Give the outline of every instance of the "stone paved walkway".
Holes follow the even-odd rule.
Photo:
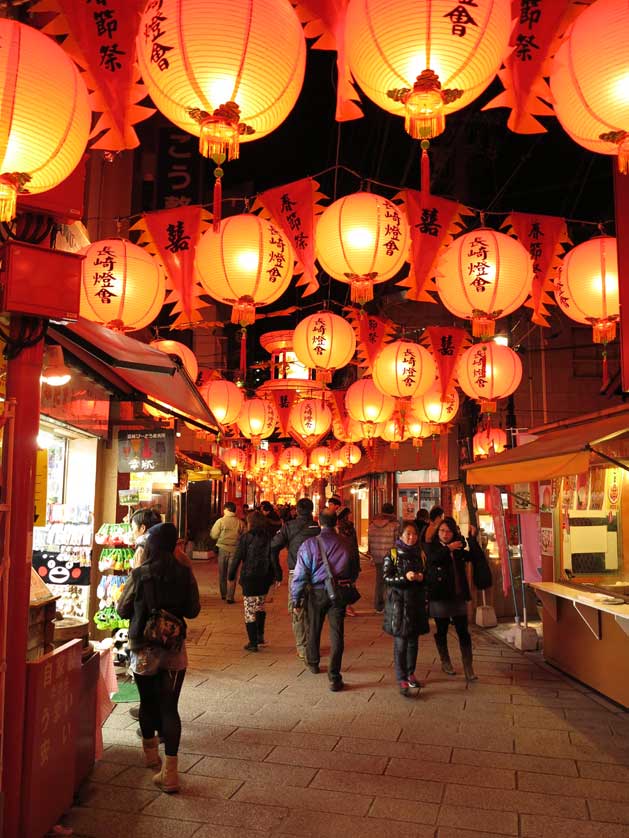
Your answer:
[[[629,838],[629,716],[541,664],[537,656],[519,654],[479,630],[474,635],[476,670],[481,679],[473,684],[440,673],[431,637],[421,638],[418,676],[428,684],[419,697],[405,698],[397,693],[392,666],[391,639],[381,632],[381,618],[367,610],[373,585],[370,567],[361,576],[363,614],[346,620],[345,692],[330,694],[325,674],[313,676],[295,656],[286,605],[286,586],[280,588],[268,610],[267,647],[255,655],[242,650],[245,638],[241,603],[227,607],[216,597],[215,566],[199,562],[195,567],[202,589],[203,611],[190,628],[190,665],[180,704],[184,723],[180,754],[182,793],[168,796],[157,791],[151,781],[152,771],[141,767],[140,743],[126,705],[118,706],[104,727],[105,753],[66,819],[77,835],[98,838],[228,838],[279,836],[446,838]]]

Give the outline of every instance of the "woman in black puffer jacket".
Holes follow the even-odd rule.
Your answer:
[[[466,574],[466,563],[476,561],[483,558],[482,549],[476,539],[476,529],[470,525],[469,540],[469,549],[465,549],[465,540],[453,518],[445,516],[432,540],[424,545],[426,556],[426,575],[430,604],[430,615],[434,618],[437,629],[435,639],[443,671],[450,676],[455,674],[448,652],[447,638],[450,621],[454,624],[459,640],[465,677],[469,681],[477,680],[473,668],[472,643],[468,628],[467,604],[471,597]]]
[[[409,689],[419,689],[422,685],[415,679],[415,670],[418,653],[419,635],[429,633],[424,584],[424,569],[419,544],[418,532],[414,522],[405,522],[396,545],[384,559],[383,578],[387,591],[385,606],[384,631],[394,637],[394,664],[401,695],[409,696]]]
[[[240,582],[243,593],[244,614],[248,643],[244,646],[244,650],[258,652],[258,645],[265,645],[264,633],[266,614],[264,607],[269,588],[274,583],[279,584],[282,579],[282,572],[279,563],[271,550],[272,537],[266,516],[259,512],[253,511],[247,517],[248,531],[241,536],[236,552],[229,565],[228,574],[228,581],[235,581],[241,563]]]

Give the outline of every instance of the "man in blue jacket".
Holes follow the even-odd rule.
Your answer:
[[[356,580],[358,572],[351,545],[336,532],[337,517],[335,512],[323,510],[319,517],[321,536],[307,539],[299,549],[291,589],[294,612],[301,613],[306,585],[310,587],[308,598],[308,620],[307,661],[310,671],[317,675],[319,671],[321,633],[326,615],[328,619],[331,645],[328,673],[331,691],[341,691],[344,685],[341,673],[341,666],[344,647],[344,630],[345,608],[332,605],[325,588],[327,573],[321,551],[325,550],[332,575],[338,579]]]

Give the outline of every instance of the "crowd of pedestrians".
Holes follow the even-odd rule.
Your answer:
[[[349,510],[337,496],[331,496],[315,522],[313,501],[302,497],[294,507],[275,508],[268,500],[239,517],[236,505],[229,501],[209,532],[218,552],[218,586],[222,600],[234,604],[237,580],[242,590],[247,652],[257,652],[265,643],[266,605],[271,587],[282,583],[281,552],[287,550],[288,604],[297,655],[314,675],[320,673],[320,645],[323,626],[328,622],[330,647],[327,675],[331,692],[343,690],[342,665],[345,617],[356,616],[347,593],[350,589],[354,598],[361,567],[358,537]],[[448,650],[448,627],[453,623],[459,642],[466,680],[475,680],[467,613],[470,594],[465,564],[485,561],[474,527],[470,527],[467,543],[454,520],[439,507],[420,511],[415,520],[398,522],[392,503],[385,503],[368,527],[368,554],[375,567],[374,612],[383,615],[383,630],[393,638],[393,660],[399,691],[404,697],[418,693],[422,686],[415,675],[420,636],[430,633],[429,616],[436,622],[435,642],[444,674],[456,675]],[[117,605],[120,615],[129,620],[130,664],[140,695],[139,719],[146,765],[158,769],[153,781],[165,792],[178,791],[177,754],[181,732],[178,702],[187,666],[185,618],[194,618],[200,612],[199,595],[190,561],[178,543],[176,529],[149,510],[139,510],[131,519],[136,545],[134,568]],[[159,754],[160,739],[164,744],[164,761]]]

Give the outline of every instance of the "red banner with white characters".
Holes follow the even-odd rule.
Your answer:
[[[533,261],[533,283],[530,297],[524,304],[533,310],[532,321],[540,326],[549,326],[547,305],[555,305],[550,295],[553,289],[555,274],[561,265],[562,243],[570,243],[565,218],[526,213],[513,212],[506,220],[504,226],[510,224],[518,239],[530,254]]]
[[[314,220],[318,199],[323,196],[317,192],[318,184],[310,177],[268,190],[260,195],[260,200],[291,242],[300,264],[298,271],[303,271],[303,276],[296,284],[305,286],[303,297],[313,293],[319,288],[315,262]]]
[[[145,214],[131,229],[140,230],[143,234],[137,243],[146,247],[160,260],[165,269],[168,280],[167,286],[170,293],[168,302],[176,302],[172,313],[180,315],[170,328],[181,328],[202,320],[198,310],[201,305],[200,296],[202,290],[195,278],[194,263],[196,247],[203,228],[209,223],[209,213],[198,205],[178,207]]]
[[[559,39],[569,25],[588,4],[579,0],[512,0],[512,15],[516,22],[510,41],[511,51],[498,75],[506,89],[482,109],[505,107],[511,109],[507,124],[512,131],[526,134],[547,132],[545,128],[535,116],[553,116],[553,111],[547,103],[553,101],[550,88],[544,77],[549,75],[549,62],[557,47]]]
[[[430,351],[437,365],[441,387],[442,397],[446,395],[453,381],[458,360],[461,354],[471,341],[470,335],[463,329],[454,327],[432,326],[426,328],[422,337],[422,341]]]
[[[504,596],[508,595],[510,588],[510,581],[509,550],[506,533],[505,514],[503,507],[499,488],[495,486],[491,486],[488,493],[489,499],[489,506],[492,517],[497,547],[501,565],[502,575],[502,588]]]
[[[281,437],[285,437],[289,436],[289,417],[291,409],[298,397],[298,392],[294,389],[286,387],[281,389],[275,389],[271,391],[272,400],[275,406],[278,419],[278,425]]]
[[[359,365],[371,374],[374,361],[384,346],[391,338],[396,330],[393,322],[384,318],[368,314],[362,309],[351,308],[346,310],[356,336]]]
[[[33,9],[38,12],[52,12],[57,16],[43,29],[48,35],[68,35],[62,46],[85,72],[85,81],[91,92],[91,109],[101,114],[92,132],[92,138],[99,138],[91,147],[113,151],[136,148],[140,143],[132,125],[151,116],[156,111],[138,104],[146,95],[136,62],[136,39],[141,14],[147,0],[41,0]]]
[[[442,251],[450,242],[451,236],[464,227],[461,217],[466,211],[465,207],[458,202],[432,195],[427,192],[409,189],[400,194],[405,206],[411,231],[411,270],[407,278],[398,284],[408,289],[407,299],[429,302],[437,302],[428,292],[436,290],[430,285],[435,272],[435,265]]]

